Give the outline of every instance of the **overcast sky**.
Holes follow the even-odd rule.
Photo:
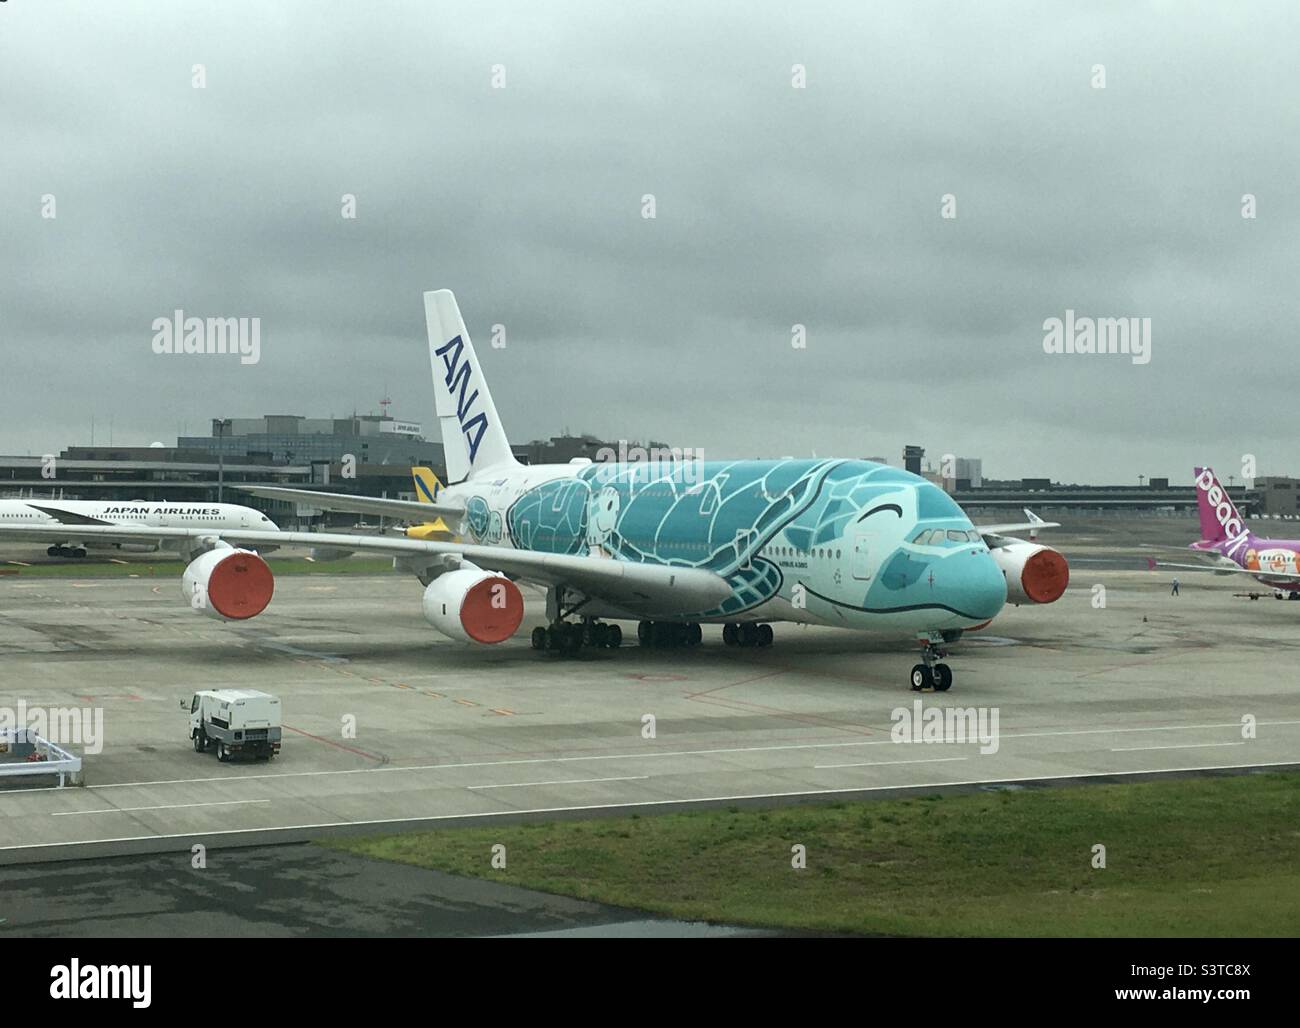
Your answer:
[[[1293,424],[1300,264],[1300,9],[1291,3],[668,4],[172,3],[7,0],[0,20],[0,454],[47,453],[90,441],[138,446],[208,432],[210,417],[373,412],[387,390],[397,416],[433,425],[421,291],[455,290],[508,433],[515,442],[568,430],[702,448],[707,456],[900,456],[904,442],[984,460],[985,476],[1135,483],[1140,473],[1190,482],[1192,464],[1209,460],[1227,477],[1252,453],[1262,474],[1300,474]],[[180,308],[189,316],[261,317],[261,360],[154,354],[152,322]],[[1151,317],[1152,357],[1045,354],[1043,322],[1070,309],[1083,317]],[[356,219],[341,217],[343,194],[357,197]],[[492,325],[505,325],[505,348],[489,347]],[[806,349],[792,347],[792,326],[806,325]],[[1241,217],[1246,193],[1256,197],[1257,218]],[[941,217],[944,194],[955,196],[956,218]]]

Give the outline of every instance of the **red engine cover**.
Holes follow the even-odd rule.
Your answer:
[[[513,635],[521,623],[524,611],[523,597],[516,585],[507,579],[495,576],[481,579],[467,590],[460,608],[460,620],[466,634],[476,642],[493,644],[501,642]]]
[[[222,617],[233,620],[241,620],[251,618],[261,613],[271,601],[274,589],[274,576],[265,562],[256,554],[236,550],[221,559],[212,567],[207,584],[207,601]]]
[[[1055,602],[1065,591],[1069,582],[1069,572],[1068,563],[1063,555],[1052,549],[1045,548],[1031,555],[1025,562],[1021,575],[1021,585],[1025,593],[1033,602],[1041,604]]]

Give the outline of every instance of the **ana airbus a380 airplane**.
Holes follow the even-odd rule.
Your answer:
[[[773,641],[771,622],[818,624],[879,633],[920,643],[923,657],[909,675],[913,690],[948,690],[953,679],[943,647],[994,618],[1006,603],[1049,603],[1060,597],[1069,581],[1066,560],[1052,548],[1007,536],[1007,532],[1055,527],[1043,521],[975,527],[948,494],[919,476],[877,463],[847,459],[795,459],[709,462],[675,461],[522,466],[513,455],[452,292],[441,290],[424,294],[435,394],[449,481],[433,502],[338,496],[309,490],[254,488],[247,492],[319,507],[428,522],[430,514],[445,517],[460,540],[447,542],[398,537],[140,526],[139,536],[174,541],[190,551],[182,590],[193,606],[215,617],[239,621],[259,614],[271,600],[272,575],[254,548],[271,543],[393,555],[395,567],[415,574],[424,586],[423,615],[451,639],[487,644],[503,642],[517,631],[525,611],[517,580],[545,587],[549,626],[533,630],[533,647],[561,651],[620,644],[621,628],[600,620],[637,620],[642,644],[693,645],[701,641],[701,623],[721,623],[727,644],[760,647]],[[47,527],[0,528],[0,536],[39,536]]]
[[[84,529],[117,526],[160,528],[202,528],[211,530],[257,529],[277,532],[277,527],[266,515],[249,507],[223,503],[103,502],[34,498],[0,500],[0,526],[39,526],[51,528],[58,541],[47,547],[47,555],[54,557],[85,557],[88,549],[115,549],[133,552],[152,552],[160,549],[162,541],[158,538],[141,540],[134,534],[118,537],[87,533]]]

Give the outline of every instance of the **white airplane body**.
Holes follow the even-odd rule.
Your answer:
[[[49,556],[86,556],[86,549],[116,549],[131,552],[151,552],[162,548],[162,539],[142,540],[134,533],[116,538],[84,530],[88,528],[102,529],[114,526],[137,528],[202,528],[219,531],[246,529],[279,530],[265,514],[247,506],[222,503],[186,503],[129,501],[82,501],[31,497],[22,499],[0,499],[0,528],[25,526],[49,529],[59,533],[59,540],[46,550]]]

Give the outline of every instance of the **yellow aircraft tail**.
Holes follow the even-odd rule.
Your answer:
[[[423,467],[412,467],[412,473],[417,499],[424,503],[434,503],[442,488],[442,484],[432,469]],[[453,534],[440,516],[433,521],[407,528],[406,535],[411,538],[422,539],[450,538]]]

